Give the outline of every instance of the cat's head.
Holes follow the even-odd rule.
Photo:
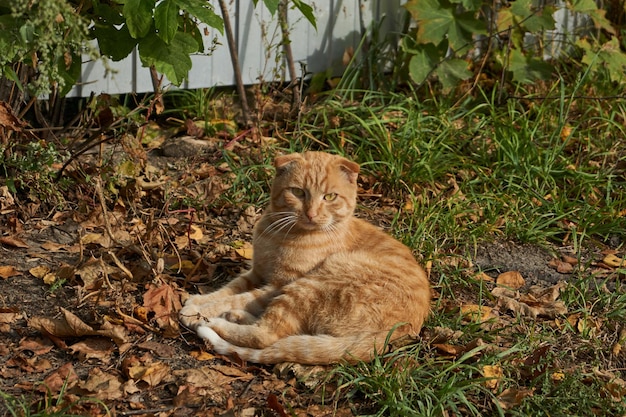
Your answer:
[[[282,221],[285,227],[280,227],[281,230],[302,231],[313,231],[317,230],[328,231],[332,230],[344,220],[352,216],[356,205],[357,186],[356,182],[359,171],[359,165],[342,157],[321,152],[307,152],[300,154],[296,153],[280,156],[275,159],[276,176],[272,187],[270,211],[277,220],[269,219],[275,222]]]

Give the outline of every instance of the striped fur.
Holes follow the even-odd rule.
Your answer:
[[[341,157],[319,152],[279,156],[275,162],[277,173],[272,187],[270,204],[255,228],[253,242],[253,268],[212,294],[191,296],[180,313],[181,321],[209,342],[218,353],[235,354],[245,360],[262,363],[290,361],[309,364],[323,364],[341,361],[369,360],[374,351],[382,348],[389,331],[397,325],[393,338],[409,334],[418,334],[429,312],[430,290],[426,274],[413,257],[409,249],[374,226],[353,216],[356,203],[358,165]]]

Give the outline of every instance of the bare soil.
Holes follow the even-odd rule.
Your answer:
[[[70,210],[56,211],[45,217],[29,214],[25,204],[6,207],[0,215],[0,233],[4,239],[0,248],[0,266],[14,266],[14,273],[0,279],[0,391],[18,397],[23,396],[34,404],[63,397],[62,404],[89,397],[100,399],[114,415],[177,416],[226,416],[287,415],[285,410],[299,416],[349,416],[366,409],[367,404],[356,405],[332,396],[332,383],[321,390],[323,383],[324,368],[276,367],[239,363],[236,359],[214,356],[201,340],[177,323],[176,312],[188,293],[213,290],[247,267],[251,228],[261,208],[239,207],[224,203],[213,204],[229,186],[231,176],[212,146],[206,144],[177,146],[168,141],[165,154],[155,150],[136,163],[150,168],[153,176],[145,175],[140,185],[130,179],[118,189],[118,200],[106,199],[106,210],[101,209],[101,196],[76,188]],[[478,268],[495,277],[501,272],[520,271],[529,283],[552,284],[570,277],[547,265],[561,254],[558,250],[508,242],[494,242],[477,247],[471,261]],[[83,415],[103,415],[100,403],[84,402],[72,405],[72,412]],[[384,226],[389,214],[374,202],[366,215]],[[184,199],[204,201],[205,208],[167,207],[172,202]],[[0,403],[0,415],[9,415],[5,404]],[[122,335],[116,340],[109,331]],[[599,256],[592,250],[589,259]]]

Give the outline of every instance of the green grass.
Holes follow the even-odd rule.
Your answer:
[[[469,279],[472,270],[466,260],[478,245],[495,240],[568,247],[579,258],[587,248],[602,248],[611,243],[623,256],[626,232],[626,102],[620,101],[585,100],[574,97],[589,89],[596,91],[612,88],[596,80],[594,85],[557,83],[546,94],[556,98],[547,101],[520,90],[517,95],[528,97],[499,103],[487,92],[455,107],[444,98],[424,99],[410,91],[403,94],[353,90],[335,91],[321,105],[304,114],[295,128],[291,150],[322,149],[346,155],[360,162],[365,183],[397,209],[391,220],[391,232],[415,251],[420,261],[433,261],[432,281],[439,295],[425,333],[446,328],[456,335],[445,343],[463,347],[479,339],[484,343],[480,352],[469,351],[449,358],[436,351],[426,338],[415,346],[380,357],[371,363],[339,367],[335,372],[341,397],[350,399],[361,413],[376,415],[497,415],[532,416],[626,415],[624,388],[616,388],[626,379],[624,353],[615,354],[610,349],[620,342],[626,310],[626,295],[617,270],[608,278],[596,277],[590,259],[569,277],[560,297],[567,307],[567,316],[552,320],[512,317],[507,313],[494,322],[484,324],[468,321],[451,307],[470,303],[494,307],[495,300],[484,283]],[[497,366],[504,371],[496,389],[486,389],[481,371],[485,365]],[[508,392],[528,392],[507,410],[498,398]]]
[[[83,398],[71,398],[67,393],[67,380],[59,394],[54,397],[48,392],[43,399],[37,395],[35,400],[27,397],[23,395],[18,397],[0,390],[0,411],[5,413],[6,416],[19,417],[79,417],[87,415],[98,415],[111,416],[110,411],[102,401],[85,397]]]

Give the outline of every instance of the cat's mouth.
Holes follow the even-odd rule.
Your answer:
[[[300,228],[307,231],[314,231],[323,230],[329,226],[329,222],[324,220],[312,219],[306,218],[308,217],[303,217],[298,220],[297,225]]]

